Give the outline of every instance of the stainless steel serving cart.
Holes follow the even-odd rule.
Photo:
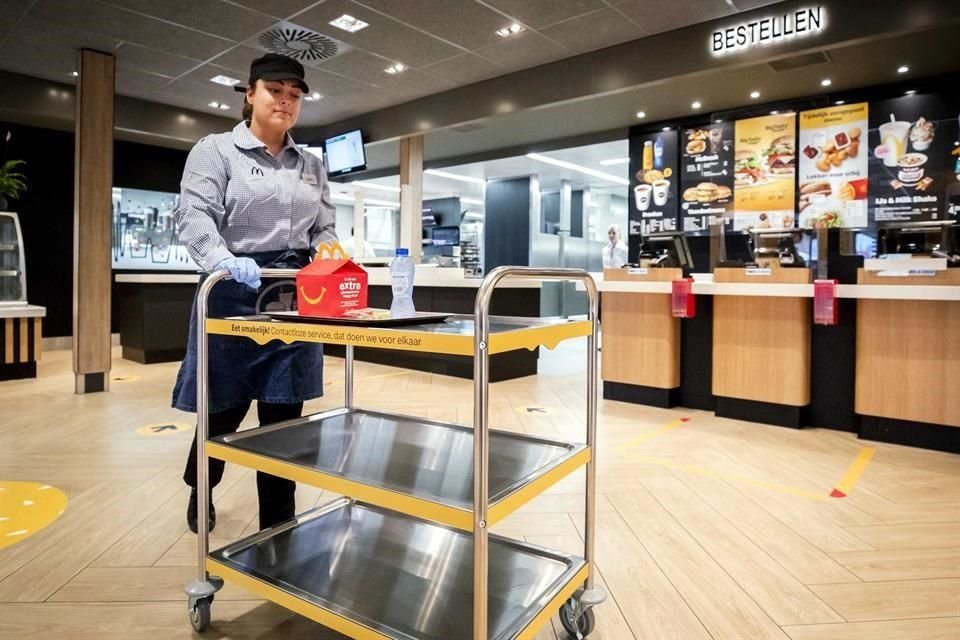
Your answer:
[[[394,328],[343,326],[264,318],[208,318],[208,294],[227,272],[214,272],[203,282],[198,297],[198,575],[187,587],[189,621],[198,632],[208,628],[214,596],[225,579],[357,640],[530,640],[558,610],[565,630],[574,638],[585,638],[594,628],[593,608],[607,597],[594,583],[597,380],[596,348],[597,288],[588,273],[578,269],[501,267],[492,271],[479,286],[474,316],[453,316],[441,323]],[[208,441],[208,338],[210,334],[247,337],[262,345],[272,340],[328,343],[345,345],[345,407]],[[560,341],[587,337],[587,429],[585,445],[554,441],[489,428],[489,356],[519,348],[555,347]],[[367,410],[354,406],[354,346],[474,356],[474,428]],[[214,552],[208,551],[208,456],[340,493],[344,497]],[[489,528],[568,475],[586,466],[584,557],[577,557],[488,533]],[[491,317],[488,312],[495,286],[506,278],[582,281],[589,295],[589,315],[584,321]],[[264,269],[263,278],[292,278],[296,271]]]

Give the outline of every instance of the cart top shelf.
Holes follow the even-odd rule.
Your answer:
[[[377,327],[357,327],[298,322],[277,321],[265,316],[256,316],[206,319],[206,329],[209,334],[246,337],[262,345],[277,339],[285,343],[309,342],[457,355],[474,355],[474,317],[467,315],[453,315],[444,322],[395,328]],[[525,348],[531,350],[541,345],[553,349],[564,340],[590,335],[592,328],[591,322],[586,320],[548,320],[540,318],[505,317],[490,317],[490,342],[487,353],[494,354]]]

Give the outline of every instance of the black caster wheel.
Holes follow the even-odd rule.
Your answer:
[[[560,620],[563,627],[571,639],[578,640],[582,640],[590,635],[593,631],[595,627],[595,616],[592,609],[587,609],[578,614],[580,607],[577,602],[572,599],[566,602],[562,607],[560,611]]]
[[[189,610],[190,623],[194,630],[200,633],[204,632],[209,626],[211,618],[211,604],[214,597],[210,597],[197,600]]]

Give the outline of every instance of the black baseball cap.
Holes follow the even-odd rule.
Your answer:
[[[301,63],[291,57],[273,53],[268,53],[263,56],[252,61],[250,69],[250,77],[246,87],[237,85],[233,88],[239,92],[245,92],[247,88],[253,86],[258,79],[275,81],[286,80],[295,81],[305,94],[310,91],[304,80],[304,69]]]

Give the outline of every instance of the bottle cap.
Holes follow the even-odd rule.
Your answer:
[[[407,248],[398,247],[396,250],[396,256],[409,256],[409,249]]]

